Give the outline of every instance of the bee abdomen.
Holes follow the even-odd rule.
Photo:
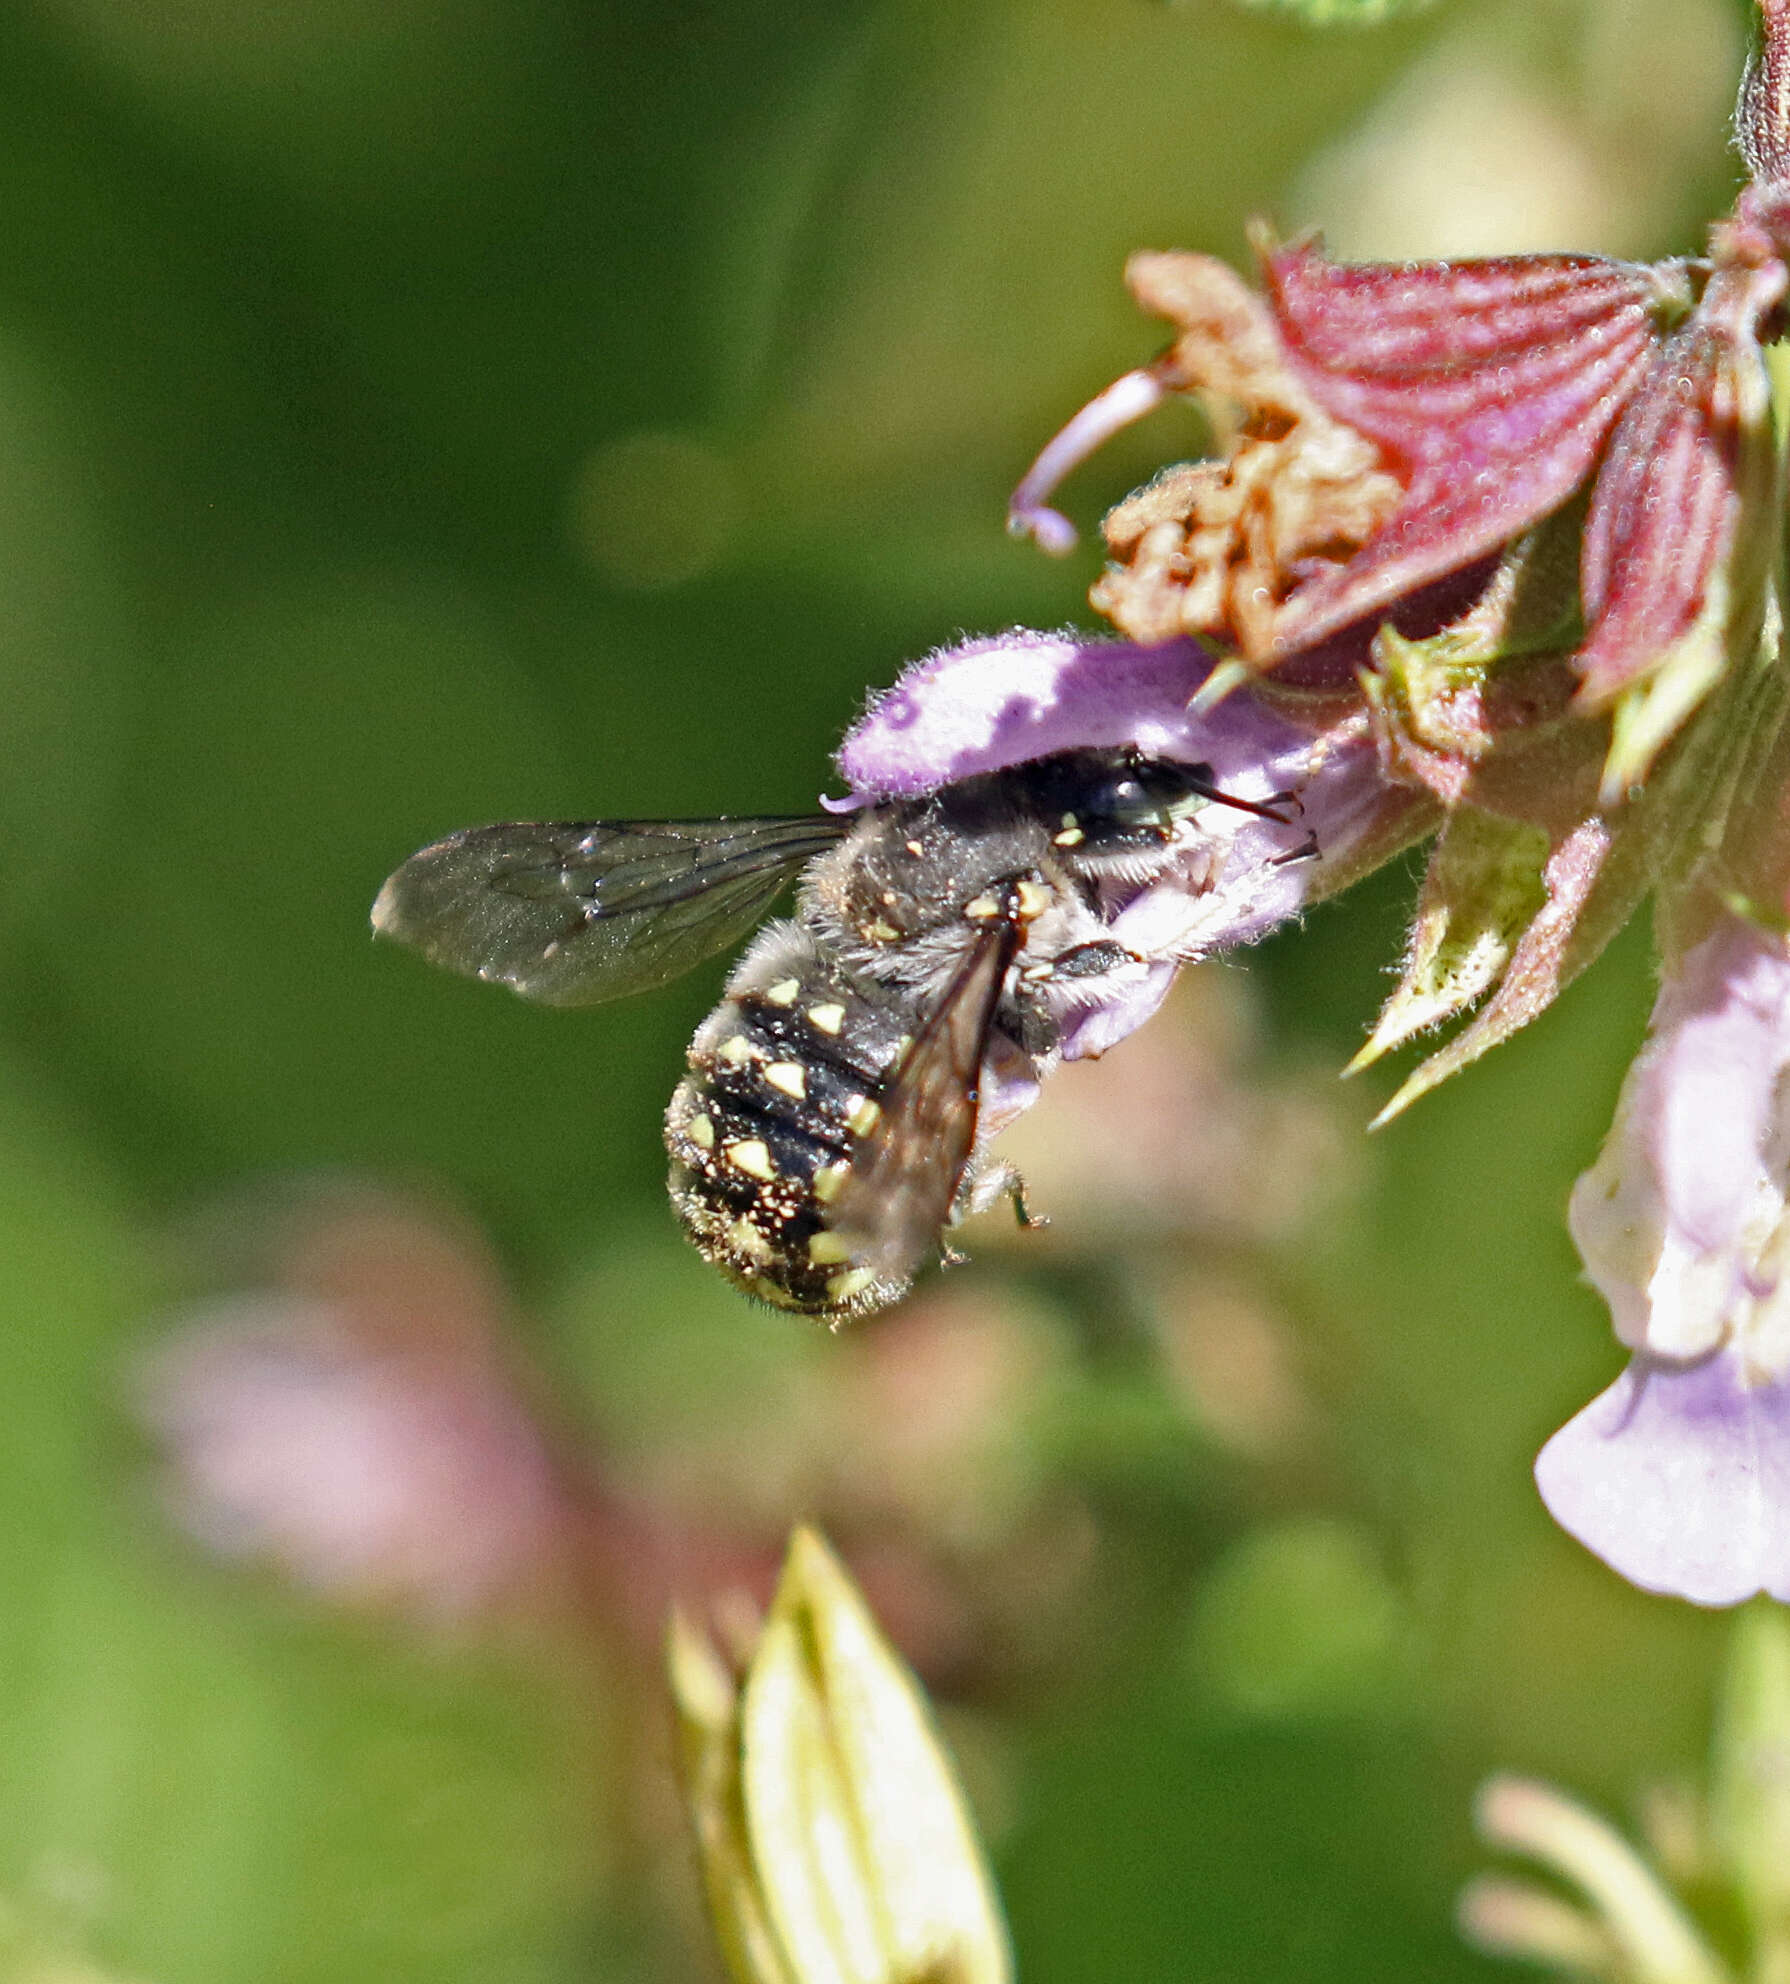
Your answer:
[[[892,1301],[902,1286],[854,1262],[849,1246],[826,1227],[826,1208],[845,1180],[854,1139],[876,1121],[889,1070],[901,1053],[900,1016],[810,955],[797,957],[780,977],[747,968],[730,997],[698,1031],[665,1121],[673,1204],[700,1253],[748,1293],[781,1307],[822,1315],[851,1314]]]

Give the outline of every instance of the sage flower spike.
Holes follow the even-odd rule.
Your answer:
[[[1618,1383],[1547,1443],[1536,1470],[1556,1519],[1638,1585],[1715,1605],[1764,1591],[1790,1602],[1790,673],[1784,447],[1790,284],[1790,0],[1759,0],[1758,44],[1742,85],[1734,132],[1749,180],[1698,258],[1639,264],[1573,253],[1381,265],[1332,262],[1315,238],[1283,245],[1258,232],[1256,286],[1198,253],[1134,255],[1127,274],[1138,303],[1173,327],[1169,349],[1073,419],[1019,486],[1013,517],[1062,548],[1050,487],[1083,453],[1172,393],[1207,403],[1222,455],[1168,467],[1105,518],[1108,562],[1089,598],[1124,636],[1148,650],[1197,639],[1213,651],[1210,685],[1246,683],[1283,718],[1307,700],[1365,712],[1386,786],[1424,793],[1442,815],[1400,978],[1356,1066],[1449,1022],[1465,1022],[1404,1081],[1382,1121],[1539,1015],[1651,896],[1663,960],[1662,991],[1603,1153],[1572,1194],[1571,1231],[1633,1361]]]

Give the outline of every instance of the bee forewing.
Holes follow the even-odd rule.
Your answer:
[[[466,830],[420,851],[389,877],[372,908],[373,929],[449,969],[507,985],[526,998],[566,1007],[593,1003],[662,985],[749,932],[789,877],[849,830],[842,820],[806,818],[498,825]]]
[[[1018,920],[1008,916],[980,930],[970,954],[895,1069],[877,1121],[854,1140],[844,1181],[824,1222],[850,1249],[853,1264],[894,1280],[909,1276],[936,1250],[976,1140],[981,1066],[1006,977],[1023,937]]]

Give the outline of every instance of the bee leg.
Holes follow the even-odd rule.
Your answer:
[[[1023,1180],[1017,1171],[1012,1171],[1006,1183],[1006,1191],[1014,1210],[1017,1223],[1022,1230],[1031,1231],[1048,1227],[1051,1223],[1048,1217],[1034,1212],[1028,1203]]]
[[[1033,1212],[1027,1198],[1023,1179],[1015,1167],[1005,1163],[990,1163],[977,1176],[974,1206],[978,1210],[992,1206],[998,1198],[1005,1197],[1012,1205],[1018,1225],[1027,1231],[1050,1225],[1048,1218]]]
[[[940,1269],[948,1269],[966,1264],[970,1258],[968,1254],[953,1246],[941,1236],[938,1246],[938,1258]]]
[[[1113,940],[1096,940],[1072,948],[1036,967],[1028,967],[1021,972],[1022,979],[1035,981],[1044,977],[1073,979],[1099,976],[1126,964],[1146,962],[1140,956]]]
[[[1297,848],[1272,858],[1270,865],[1279,866],[1321,857],[1321,848],[1315,831],[1311,831]]]

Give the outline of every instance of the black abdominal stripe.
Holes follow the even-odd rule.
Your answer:
[[[903,1286],[853,1260],[850,1245],[827,1226],[827,1209],[845,1182],[853,1140],[876,1127],[887,1091],[888,1078],[907,1043],[900,1010],[875,1000],[859,985],[792,942],[787,972],[756,989],[735,991],[699,1031],[666,1118],[666,1144],[673,1160],[670,1188],[675,1206],[700,1253],[746,1292],[779,1307],[817,1314],[855,1314],[887,1304]]]

